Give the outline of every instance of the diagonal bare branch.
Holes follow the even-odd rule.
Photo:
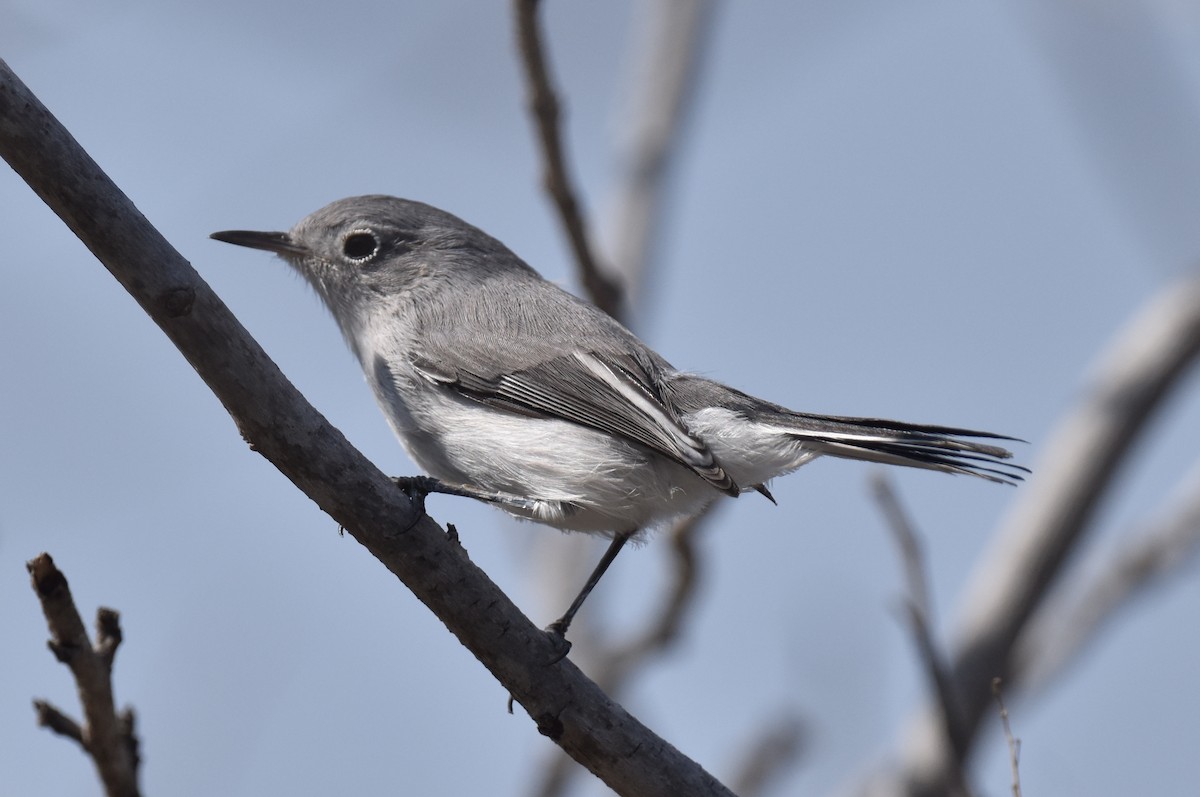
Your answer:
[[[549,636],[537,629],[433,521],[426,517],[299,394],[204,281],[135,208],[10,69],[0,61],[0,154],[66,223],[159,325],[231,414],[243,437],[398,577],[497,678],[534,720],[538,729],[622,795],[729,794],[722,784],[607,697],[568,660],[560,658]]]
[[[1018,641],[1092,524],[1091,520],[1138,436],[1200,354],[1200,277],[1191,277],[1167,288],[1145,305],[1111,344],[1079,405],[1062,421],[1015,508],[995,537],[972,583],[972,590],[965,600],[959,641],[953,657],[954,688],[961,701],[965,731],[973,741],[991,701],[991,679],[1003,678],[1010,696],[1023,687],[1013,666]],[[936,705],[927,705],[914,722],[902,761],[881,787],[878,779],[867,787],[874,793],[929,795],[944,793],[948,776],[960,765],[935,731],[940,711]]]
[[[923,549],[917,532],[887,476],[881,471],[876,471],[871,478],[872,492],[899,548],[905,572],[907,587],[906,613],[921,663],[929,679],[940,712],[943,737],[958,762],[965,760],[969,740],[955,694],[948,664],[932,635],[932,608]],[[965,796],[970,794],[966,773],[961,766],[951,774],[950,793]]]
[[[1107,551],[1097,555],[1102,561],[1078,568],[1078,575],[1041,609],[1019,644],[1014,663],[1014,672],[1027,693],[1042,689],[1080,656],[1118,614],[1129,607],[1136,598],[1180,572],[1200,556],[1200,469],[1199,465],[1185,479],[1166,509],[1134,534],[1114,552]]]

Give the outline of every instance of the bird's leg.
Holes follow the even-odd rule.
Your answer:
[[[635,532],[631,531],[618,533],[614,536],[609,546],[580,591],[563,616],[547,627],[547,631],[565,641],[565,635],[575,615],[623,547]]]
[[[439,493],[470,498],[517,510],[532,512],[537,508],[537,501],[510,494],[486,491],[464,485],[453,485],[429,476],[415,476],[413,477],[393,477],[392,481],[413,500],[419,502],[423,510],[425,497],[430,493]]]
[[[449,484],[428,476],[393,477],[393,482],[413,500],[419,502],[423,512],[425,497],[430,493],[439,493],[471,498],[507,508],[532,512],[538,510],[539,502],[514,495],[480,490],[469,486]],[[555,636],[562,644],[563,649],[559,659],[570,649],[570,642],[564,638],[574,617],[626,543],[634,536],[636,530],[616,533],[609,546],[564,615],[547,627],[546,631]]]

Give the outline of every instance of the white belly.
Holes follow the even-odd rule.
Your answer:
[[[447,482],[537,501],[535,509],[504,508],[512,514],[563,529],[603,534],[649,529],[673,518],[696,513],[721,494],[689,470],[639,446],[567,421],[529,417],[496,409],[445,390],[425,390],[418,404],[398,402],[396,393],[376,390],[382,408],[413,460],[430,475]]]

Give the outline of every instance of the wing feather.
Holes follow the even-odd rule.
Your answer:
[[[634,441],[694,471],[717,489],[734,496],[741,492],[718,462],[706,443],[689,432],[664,392],[660,369],[648,358],[574,350],[548,359],[524,369],[492,375],[481,374],[460,363],[452,367],[418,355],[412,362],[421,374],[481,403],[533,416],[565,420]]]

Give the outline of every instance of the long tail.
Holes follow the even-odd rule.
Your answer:
[[[1007,462],[1012,456],[1011,452],[1000,446],[973,441],[969,438],[1022,442],[1017,438],[969,429],[931,425],[912,424],[881,419],[828,416],[787,411],[786,417],[777,420],[789,435],[802,439],[806,445],[824,454],[846,458],[972,475],[995,482],[1014,485],[1030,472],[1028,468]]]

